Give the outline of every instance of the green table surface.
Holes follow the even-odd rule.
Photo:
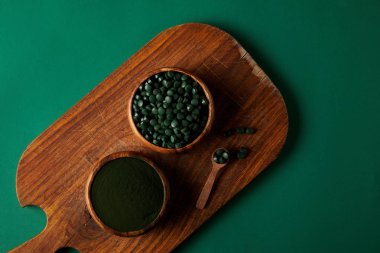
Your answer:
[[[290,130],[287,142],[281,157],[190,238],[177,248],[176,252],[253,252],[257,253],[284,252],[300,253],[351,252],[380,253],[380,64],[380,0],[290,1],[261,0],[257,1],[218,1],[204,0],[182,1],[91,1],[87,0],[29,1],[0,0],[0,205],[0,252],[6,251],[31,238],[44,228],[46,219],[43,211],[36,207],[20,208],[15,191],[15,179],[17,163],[23,151],[30,142],[82,97],[159,32],[174,25],[189,22],[202,22],[218,26],[235,36],[271,78],[281,91],[287,104],[290,118]]]

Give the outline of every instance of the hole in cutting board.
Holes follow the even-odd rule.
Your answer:
[[[71,247],[64,247],[59,249],[55,252],[58,253],[78,253],[80,252],[76,249]]]

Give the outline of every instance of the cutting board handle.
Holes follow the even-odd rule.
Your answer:
[[[79,236],[83,233],[89,233],[96,237],[103,232],[93,221],[90,217],[90,215],[86,209],[82,214],[82,215],[70,221],[66,221],[58,216],[53,216],[47,215],[47,224],[43,231],[31,239],[27,241],[19,246],[9,251],[9,253],[54,253],[60,249],[67,247],[71,247],[75,248],[79,250],[79,245],[72,241],[72,237],[79,235]]]
[[[60,235],[64,237],[65,233],[62,233],[62,231],[55,229],[51,229],[47,226],[42,232],[33,238],[8,252],[11,253],[25,253],[44,252],[49,253],[49,252],[53,253],[57,251],[59,249],[66,246],[63,245],[63,238],[59,241]]]

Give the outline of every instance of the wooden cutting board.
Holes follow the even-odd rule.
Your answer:
[[[167,252],[172,250],[199,227],[273,161],[278,155],[285,141],[288,128],[288,115],[282,96],[268,77],[236,40],[224,31],[210,25],[191,23],[173,27],[160,33],[116,70],[40,135],[27,147],[20,160],[17,173],[16,188],[20,206],[33,205],[41,207],[47,215],[47,225],[40,234],[10,252],[53,252],[62,247],[73,247],[82,252]],[[132,132],[128,120],[127,103],[133,89],[140,84],[135,81],[143,74],[161,67],[178,67],[192,72],[201,78],[208,86],[215,100],[216,114],[215,122],[210,134],[199,144],[186,153],[174,154],[163,154],[146,149]],[[85,187],[95,163],[105,156],[118,151],[138,151],[149,157],[159,165],[168,178],[171,189],[171,197],[168,213],[156,226],[145,234],[135,237],[121,237],[104,232],[91,218],[85,205]],[[246,159],[232,161],[225,169],[213,191],[208,204],[204,210],[195,209],[195,203],[210,170],[210,156],[217,147],[238,148],[245,145],[251,149],[251,153]],[[239,126],[250,126],[258,130],[254,135],[237,135],[227,138],[220,135],[224,130]]]

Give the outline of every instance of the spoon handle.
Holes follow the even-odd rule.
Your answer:
[[[200,195],[199,196],[197,201],[196,206],[198,209],[204,209],[205,206],[207,202],[212,189],[215,181],[217,178],[219,174],[220,168],[214,167],[213,167],[209,175],[205,184],[204,185]]]

